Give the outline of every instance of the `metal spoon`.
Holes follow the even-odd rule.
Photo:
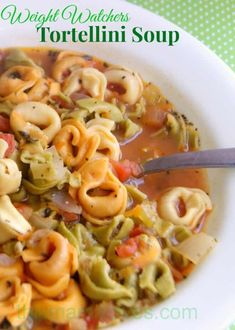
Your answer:
[[[139,177],[149,174],[174,169],[185,168],[224,168],[235,167],[235,148],[227,148],[222,149],[218,149],[193,152],[179,153],[168,156],[153,159],[146,162],[141,166],[141,172]]]

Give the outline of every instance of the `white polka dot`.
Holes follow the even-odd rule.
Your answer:
[[[174,22],[199,39],[205,41],[204,43],[218,54],[223,60],[229,64],[231,68],[235,69],[235,61],[234,36],[235,32],[234,25],[234,0],[154,0],[128,0],[131,2],[135,3],[163,16]]]

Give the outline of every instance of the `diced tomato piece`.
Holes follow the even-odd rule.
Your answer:
[[[69,70],[65,70],[62,75],[64,80],[65,79],[71,74],[71,73],[72,72],[68,69]]]
[[[172,266],[170,266],[171,271],[174,279],[176,282],[179,282],[183,280],[184,278],[180,271],[179,271],[175,268]]]
[[[115,248],[115,250],[118,256],[124,258],[129,257],[134,255],[138,249],[138,246],[136,241],[135,238],[131,238],[129,239]]]
[[[87,330],[96,330],[98,327],[99,320],[93,316],[87,315],[86,315],[84,319],[85,319],[87,326]]]
[[[108,83],[107,87],[108,89],[121,95],[125,93],[126,91],[124,87],[122,85],[113,83]]]
[[[14,203],[15,208],[17,209],[20,214],[21,212],[21,214],[26,220],[30,220],[29,219],[31,216],[33,212],[33,208],[28,205],[24,203]]]
[[[124,160],[120,162],[119,162],[112,160],[111,159],[111,163],[113,167],[116,174],[121,182],[125,182],[127,180],[132,176],[137,176],[140,174],[141,170],[139,165],[138,164],[138,163],[128,160]]]
[[[2,115],[0,115],[0,130],[1,132],[5,132],[5,133],[9,132],[11,128],[10,127],[10,122],[9,118],[6,117]]]
[[[63,325],[59,325],[54,329],[57,330],[70,330],[70,325],[69,324],[65,324]],[[43,328],[42,330],[44,330]]]
[[[119,180],[123,182],[130,178],[130,177],[132,173],[131,168],[120,162],[112,160],[111,162],[113,167],[115,171],[117,176],[118,176]]]
[[[74,105],[71,101],[71,103],[68,101],[67,101],[61,97],[59,96],[61,95],[55,95],[51,96],[51,99],[58,104],[59,107],[69,109],[71,110],[74,109]]]
[[[103,72],[105,68],[103,62],[99,61],[95,60],[97,61],[93,61],[92,66],[94,68],[102,72],[102,70]]]
[[[72,222],[76,221],[79,222],[80,218],[80,215],[78,214],[68,212],[60,210],[59,209],[59,213],[62,215],[66,222]]]
[[[145,228],[144,230],[143,226],[140,225],[136,225],[132,230],[129,235],[131,237],[135,237],[144,233],[145,233]]]
[[[190,264],[181,270],[181,274],[182,274],[184,278],[190,275],[190,274],[193,270],[195,266],[193,263],[188,263]]]
[[[0,139],[1,139],[5,140],[8,144],[8,148],[5,153],[5,157],[9,157],[12,154],[16,147],[16,143],[14,137],[14,135],[13,134],[1,133],[0,134]]]
[[[123,162],[124,166],[132,168],[131,169],[132,176],[137,177],[138,177],[138,176],[141,172],[141,168],[139,164],[137,162],[128,160],[123,160]]]

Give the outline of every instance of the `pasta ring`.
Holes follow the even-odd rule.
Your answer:
[[[89,258],[84,258],[81,262],[81,266],[79,270],[80,279],[81,283],[81,288],[86,296],[97,301],[110,300],[114,299],[116,300],[122,298],[130,298],[134,295],[131,289],[121,284],[114,280],[110,275],[110,270],[111,268],[106,259],[99,256],[94,256]]]
[[[18,167],[15,161],[5,158],[7,159],[0,159],[0,196],[10,194],[16,192],[20,186],[22,177],[22,175],[18,168]]]
[[[8,149],[8,144],[5,140],[1,139],[0,140],[0,196],[5,195],[16,192],[18,189],[21,183],[22,175],[18,168],[16,162],[12,160],[7,158],[3,158],[7,149]]]
[[[114,126],[114,122],[110,120],[100,118],[98,119],[91,120],[87,129],[79,120],[73,119],[65,120],[62,124],[63,126],[54,138],[53,143],[62,158],[67,166],[77,168],[82,165],[87,161],[97,156],[99,157],[104,155],[115,160],[119,160],[121,152],[119,144],[115,136],[109,130]]]
[[[1,228],[0,235],[0,244],[2,244],[8,241],[13,238],[17,238],[20,235],[27,235],[31,229],[32,229],[30,224],[28,222],[15,207],[12,203],[9,196],[7,195],[2,195],[4,196],[0,196],[0,224]]]
[[[77,167],[81,165],[86,161],[90,159],[94,156],[100,142],[99,134],[88,134],[86,129],[80,121],[72,119],[70,119],[63,122],[63,126],[60,130],[55,137],[53,142],[59,154],[62,158],[67,166],[73,167]]]
[[[51,299],[45,298],[37,299],[33,300],[31,305],[33,314],[57,324],[64,324],[68,323],[72,319],[78,318],[81,313],[86,305],[86,301],[80,290],[78,285],[72,278],[69,283],[68,288],[64,291],[61,299]]]
[[[35,84],[29,91],[27,94],[28,96],[28,101],[38,101],[43,102],[43,103],[47,101],[49,97],[54,95],[58,95],[60,91],[60,87],[59,83],[56,82],[49,78],[47,79],[42,79],[44,78],[40,79],[35,83]]]
[[[1,75],[0,80],[0,96],[7,100],[8,100],[14,103],[19,103],[27,101],[29,98],[27,91],[33,88],[38,81],[38,80],[42,78],[42,73],[40,69],[27,66],[22,66],[14,66],[10,68]]]
[[[89,126],[87,130],[90,134],[98,134],[100,138],[100,140],[99,144],[97,148],[97,153],[103,155],[107,156],[109,158],[117,161],[120,159],[121,153],[120,147],[116,137],[111,133],[110,128],[106,125],[110,125],[114,126],[114,122],[110,120],[100,118],[98,119],[91,120],[92,124],[88,122]]]
[[[60,118],[56,111],[51,107],[43,103],[39,102],[26,102],[18,105],[14,108],[10,116],[10,124],[13,131],[19,136],[19,131],[29,135],[31,139],[39,140],[44,147],[53,140],[54,136],[57,134],[61,127],[61,123]],[[41,129],[42,126],[46,128]]]
[[[0,280],[0,319],[5,318],[8,320],[13,327],[17,327],[23,323],[27,318],[29,314],[32,293],[32,289],[30,284],[22,283],[18,277],[11,276],[9,277],[5,277]]]
[[[205,212],[212,210],[212,205],[211,201],[209,197],[205,192],[200,189],[187,188],[181,187],[175,187],[165,192],[160,198],[158,204],[158,208],[159,214],[164,220],[169,221],[177,225],[185,225],[192,229],[196,226],[198,222]],[[182,217],[178,214],[176,206],[180,199],[184,202],[186,211]]]
[[[75,249],[63,236],[58,233],[53,231],[49,231],[45,236],[41,237],[36,247],[26,249],[22,253],[22,258],[27,264],[28,269],[29,273],[29,277],[34,281],[38,282],[42,285],[49,287],[53,285],[59,281],[66,275],[74,274],[78,267],[77,254]]]
[[[63,86],[63,90],[64,94],[69,96],[73,93],[79,91],[81,88],[88,92],[90,96],[98,99],[102,101],[104,100],[104,96],[106,87],[107,86],[107,82],[106,78],[104,74],[98,70],[94,68],[85,68],[81,69],[77,69],[72,72],[70,76],[66,79],[65,80]]]
[[[124,102],[130,105],[134,104],[138,101],[142,94],[143,90],[143,83],[140,77],[137,73],[129,71],[128,69],[120,68],[110,68],[109,70],[105,71],[105,75],[108,83],[113,83],[119,85],[123,87],[125,91],[123,94],[119,94],[119,98]]]
[[[60,53],[52,69],[52,77],[61,84],[63,82],[67,73],[68,75],[71,73],[72,69],[77,68],[86,67],[87,65],[87,61],[83,58],[75,53],[71,52],[66,52],[66,51]]]
[[[108,218],[113,217],[124,212],[127,204],[127,192],[125,186],[117,179],[109,168],[109,163],[108,158],[103,158],[91,160],[87,162],[75,173],[81,176],[81,186],[77,188],[70,187],[69,191],[72,197],[82,206],[84,218],[93,223],[101,225],[108,221]],[[95,191],[97,190],[97,196],[91,195],[90,192]]]
[[[107,259],[110,265],[118,269],[124,268],[129,266],[133,266],[137,268],[143,268],[159,259],[161,255],[161,247],[157,239],[153,236],[149,236],[142,234],[128,240],[138,245],[138,249],[134,255],[130,257],[119,257],[116,253],[116,248],[124,243],[120,240],[115,240],[111,241],[107,251]]]
[[[172,275],[172,273],[167,263],[160,259],[155,262],[146,266],[143,270],[139,277],[139,285],[141,289],[146,290],[147,290],[153,294],[157,295],[163,298],[163,299],[166,298],[175,292],[176,289],[174,279]]]

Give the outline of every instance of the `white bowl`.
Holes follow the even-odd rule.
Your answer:
[[[40,44],[38,35],[33,23],[11,25],[7,22],[0,21],[0,29],[1,47],[20,46],[50,46],[77,50],[86,52],[105,59],[111,62],[129,67],[140,72],[143,77],[159,85],[163,92],[176,106],[177,110],[186,114],[199,128],[202,140],[202,148],[229,147],[234,146],[235,138],[235,99],[234,95],[235,85],[235,75],[223,62],[198,41],[173,24],[158,16],[126,2],[102,0],[98,2],[92,1],[79,2],[78,6],[82,10],[89,8],[94,11],[104,8],[106,10],[113,9],[117,12],[128,12],[131,18],[127,24],[109,23],[107,28],[114,29],[126,24],[129,33],[134,26],[142,26],[144,30],[176,30],[180,32],[180,40],[173,48],[163,44],[151,43],[141,43],[135,44],[131,42],[121,43],[85,43],[81,44],[61,43]],[[148,313],[137,318],[128,320],[115,328],[121,330],[133,328],[138,329],[145,328],[166,330],[176,328],[183,330],[205,330],[226,328],[235,317],[235,264],[234,260],[235,242],[235,213],[234,202],[235,180],[235,170],[210,170],[210,185],[214,207],[214,211],[210,220],[209,233],[215,236],[218,240],[217,248],[199,265],[194,273],[178,287],[175,295],[155,307]],[[46,12],[51,8],[62,8],[70,4],[67,0],[34,2],[25,0],[13,2],[21,9],[28,7],[33,11]],[[70,30],[71,26],[68,21],[60,21],[50,26],[59,30]],[[75,28],[86,28],[87,24],[80,25],[76,23]],[[5,0],[1,2],[1,9],[10,2]]]

